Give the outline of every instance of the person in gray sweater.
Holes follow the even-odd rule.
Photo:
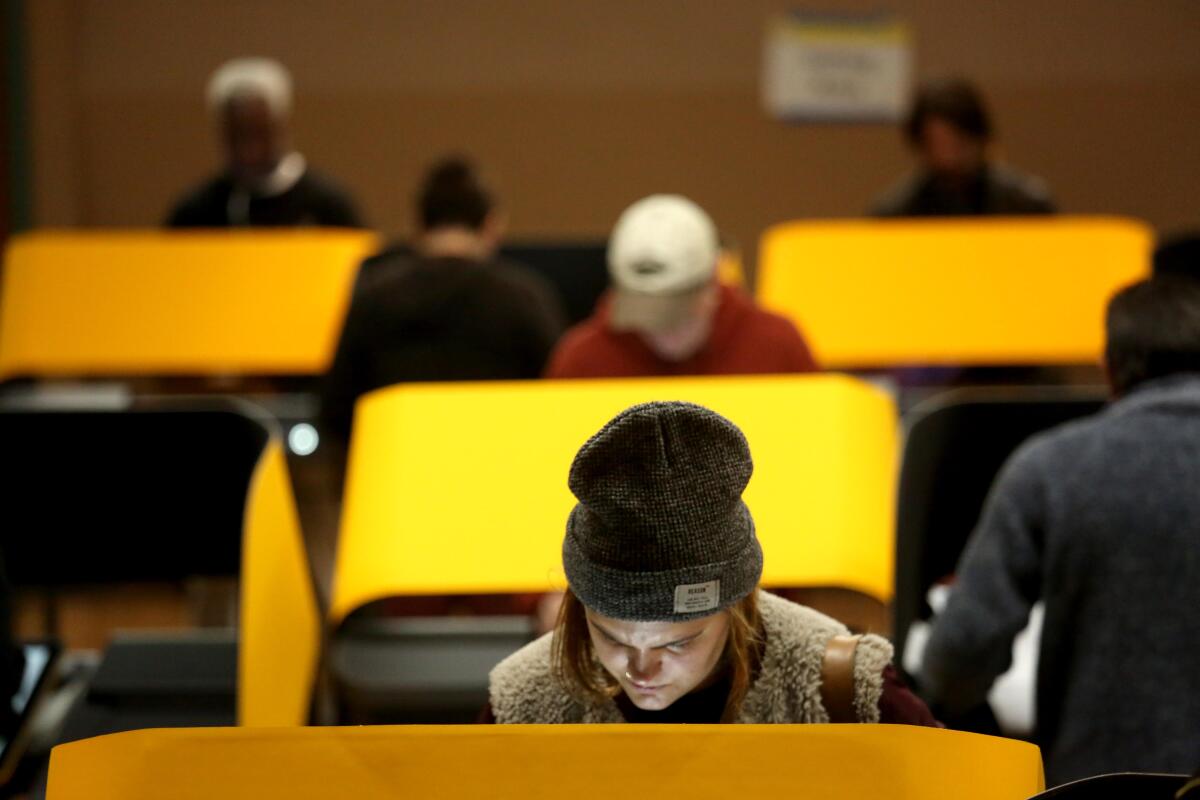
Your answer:
[[[1015,452],[999,474],[957,570],[947,608],[935,621],[924,657],[921,684],[936,713],[954,715],[982,703],[993,680],[1010,666],[1012,640],[1025,624],[1031,607],[1039,598],[1046,606],[1038,666],[1035,739],[1043,750],[1049,785],[1113,771],[1191,772],[1200,761],[1200,281],[1178,276],[1164,276],[1132,285],[1116,295],[1108,307],[1106,363],[1114,400],[1104,411],[1035,436]]]

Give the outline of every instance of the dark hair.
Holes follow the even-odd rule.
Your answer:
[[[439,161],[428,171],[418,194],[418,217],[421,228],[427,230],[448,226],[463,226],[476,230],[480,228],[491,210],[493,203],[492,196],[480,179],[473,164],[467,159],[460,157],[451,157]]]
[[[972,84],[965,80],[956,78],[928,82],[920,86],[916,93],[904,126],[906,138],[914,146],[920,143],[925,123],[932,118],[942,119],[969,136],[985,142],[992,137],[992,124],[981,94]]]
[[[1178,274],[1200,279],[1200,230],[1173,234],[1162,238],[1154,251],[1153,260],[1153,271],[1155,275]]]
[[[1200,372],[1200,280],[1180,275],[1166,274],[1136,283],[1121,290],[1109,303],[1106,321],[1107,338],[1106,358],[1114,394],[1123,395],[1142,382],[1177,373]]]

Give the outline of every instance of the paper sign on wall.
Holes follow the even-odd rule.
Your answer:
[[[900,119],[907,107],[912,61],[911,35],[906,24],[893,14],[825,14],[797,11],[771,19],[768,25],[764,49],[762,93],[765,110],[776,118],[791,120],[842,121],[894,121]]]

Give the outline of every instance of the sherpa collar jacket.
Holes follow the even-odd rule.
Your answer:
[[[826,645],[831,637],[849,633],[841,623],[816,611],[759,590],[758,600],[766,641],[759,673],[748,691],[738,723],[826,723],[830,718],[820,699],[820,680]],[[549,633],[511,655],[494,668],[490,676],[490,704],[496,723],[619,723],[625,721],[614,700],[581,701],[556,680],[551,669],[551,637]],[[892,659],[892,646],[885,639],[868,633],[859,642],[854,663],[855,707],[860,722],[879,722],[879,702],[883,689],[883,671]]]

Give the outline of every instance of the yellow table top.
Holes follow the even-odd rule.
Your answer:
[[[6,250],[0,311],[0,376],[61,376],[281,374],[323,373],[332,356],[359,261],[377,248],[377,235],[363,231],[308,230],[256,231],[213,232],[122,231],[37,232],[12,238]]]
[[[628,794],[663,794],[688,798],[775,797],[875,797],[914,800],[970,797],[976,800],[1024,800],[1044,788],[1038,747],[1024,742],[945,730],[895,725],[578,725],[530,726],[391,726],[347,728],[241,729],[202,728],[134,731],[60,745],[52,751],[47,800],[113,800],[308,799],[457,798],[509,797],[533,800],[606,800]]]
[[[764,305],[791,318],[802,328],[820,364],[828,368],[881,367],[912,364],[1009,364],[1096,363],[1102,353],[1104,308],[1115,290],[1148,274],[1153,232],[1142,222],[1120,218],[1051,217],[972,220],[865,220],[786,223],[769,229],[762,240],[757,294]]]
[[[562,588],[561,545],[566,519],[575,501],[567,487],[568,469],[579,447],[617,412],[641,401],[678,399],[697,402],[724,414],[744,429],[756,467],[745,497],[754,516],[765,557],[764,585],[773,586],[844,586],[886,601],[891,597],[898,425],[892,398],[868,384],[841,375],[553,381],[469,384],[414,384],[383,389],[365,396],[357,404],[330,613],[335,622],[366,602],[393,595],[525,592]]]

